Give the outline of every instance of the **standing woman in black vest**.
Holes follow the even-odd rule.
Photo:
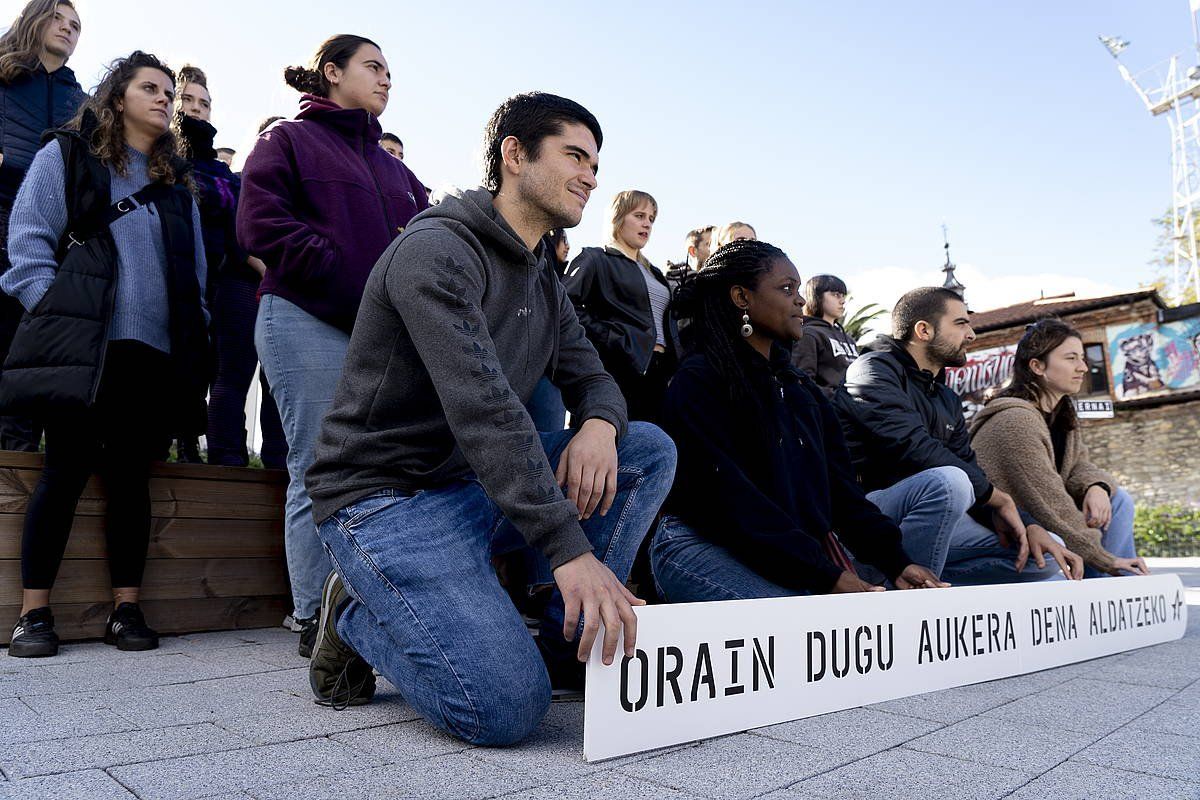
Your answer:
[[[45,469],[28,502],[22,541],[23,602],[8,654],[21,657],[54,655],[59,647],[48,602],[70,532],[77,503],[91,473],[99,473],[107,494],[105,534],[115,609],[106,626],[104,641],[123,650],[154,649],[159,643],[138,605],[150,530],[149,470],[168,432],[203,427],[207,364],[206,314],[202,298],[206,267],[198,212],[191,193],[187,162],[179,158],[170,125],[175,75],[154,56],[138,51],[114,63],[78,116],[37,153],[18,194],[10,220],[9,254],[12,266],[0,279],[0,287],[26,308],[0,379],[0,408],[6,411],[42,408],[46,427]]]
[[[609,374],[616,380],[626,400],[631,421],[657,422],[666,387],[678,362],[677,327],[669,312],[670,290],[665,276],[642,255],[658,213],[657,201],[645,191],[628,190],[617,193],[611,204],[611,235],[609,245],[602,248],[584,248],[571,264],[563,281],[580,321]]]
[[[71,0],[30,0],[10,27],[0,38],[0,275],[9,267],[6,247],[8,220],[18,189],[41,143],[42,134],[65,123],[75,116],[86,97],[73,72],[66,64],[78,44],[81,28],[80,19]],[[26,416],[0,416],[0,449],[37,452],[42,435],[42,423]],[[24,310],[15,298],[0,294],[0,364],[5,357]]]

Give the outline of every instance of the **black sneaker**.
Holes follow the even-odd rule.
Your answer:
[[[147,625],[139,605],[131,602],[124,602],[119,605],[109,617],[104,634],[104,642],[123,651],[140,651],[156,649],[159,645],[158,633]]]
[[[41,607],[30,611],[19,618],[13,629],[8,652],[10,656],[23,658],[55,656],[58,652],[60,640],[54,630],[53,616],[50,607]]]
[[[308,618],[296,618],[293,623],[300,634],[298,650],[299,655],[305,658],[311,658],[313,651],[315,642],[317,637],[318,621],[318,614]]]
[[[338,574],[333,571],[325,582],[316,639],[310,664],[310,684],[317,704],[340,710],[348,706],[367,704],[372,698],[377,687],[372,667],[337,635],[336,624],[339,614],[350,599]]]

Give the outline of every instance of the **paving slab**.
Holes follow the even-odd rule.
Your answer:
[[[1114,680],[1122,683],[1165,687],[1180,689],[1200,679],[1200,639],[1190,637],[1174,642],[1170,642],[1114,656],[1095,666],[1086,677],[1102,680]]]
[[[124,732],[77,736],[53,740],[0,746],[0,768],[11,778],[80,771],[92,768],[103,768],[244,747],[249,745],[244,739],[210,724],[172,727],[151,731],[137,730]]]
[[[1187,695],[1179,693],[1129,723],[1129,728],[1148,730],[1185,736],[1200,738],[1200,695]],[[1196,745],[1200,749],[1200,741]]]
[[[858,708],[808,718],[752,730],[752,734],[788,741],[833,752],[849,760],[864,757],[890,748],[942,728],[943,723],[886,712],[870,708]]]
[[[987,800],[1004,797],[1030,779],[1031,775],[1004,768],[979,764],[899,747],[859,760],[791,786],[784,791],[766,795],[773,800],[827,800],[832,797],[841,800],[876,800],[889,797],[919,797],[923,800]]]
[[[845,763],[848,759],[840,755],[816,748],[761,736],[739,734],[705,742],[701,745],[657,756],[619,767],[621,772],[669,787],[711,798],[750,798],[792,784],[804,778],[824,772]]]
[[[1188,781],[1200,781],[1200,745],[1196,738],[1166,733],[1160,733],[1126,727],[1104,738],[1074,756],[1072,760],[1119,769],[1124,771],[1150,774]]]
[[[40,777],[0,784],[0,800],[136,800],[136,796],[102,770],[85,771]]]
[[[296,742],[212,753],[112,768],[108,772],[144,800],[187,800],[243,790],[257,796],[260,788],[295,780],[299,772],[309,781],[354,770],[363,770],[377,764],[378,760],[327,739],[315,739]]]
[[[268,693],[268,699],[275,711],[269,715],[254,713],[244,716],[218,718],[217,724],[256,744],[278,743],[341,733],[418,719],[420,715],[395,694],[376,698],[369,704],[337,710],[317,705],[310,693],[300,694],[284,691]],[[242,705],[240,713],[254,712],[254,708]]]
[[[501,796],[513,800],[598,800],[688,800],[705,800],[704,796],[691,794],[619,773],[585,775],[565,782],[558,782]]]
[[[1107,734],[1130,722],[1141,714],[1155,707],[1175,694],[1174,690],[1166,688],[1125,684],[1087,679],[1075,679],[1056,687],[1021,698],[986,712],[987,715],[1022,723],[1085,733]]]
[[[884,702],[867,707],[905,717],[945,723],[953,723],[1007,704],[1017,699],[1065,682],[1071,678],[1055,675],[1052,679],[1047,672],[951,688]]]
[[[583,738],[584,704],[580,702],[554,703],[537,729],[527,739],[516,746],[501,748],[476,748],[468,751],[469,755],[527,774],[542,777],[552,775],[566,777],[577,776],[599,771],[611,771],[623,765],[653,758],[699,745],[693,743],[643,752],[592,763],[584,761],[582,746]]]
[[[337,734],[329,737],[334,741],[378,758],[382,761],[394,764],[462,752],[473,747],[446,734],[423,720],[411,721]]]
[[[16,697],[0,699],[0,746],[19,743],[58,739],[78,735],[82,731],[102,733],[133,730],[137,727],[135,723],[107,709],[65,706],[42,712],[35,709]]]
[[[1197,800],[1200,796],[1200,784],[1165,778],[1160,776],[1134,773],[1069,760],[1028,783],[1009,796],[1010,800],[1094,800],[1099,797],[1108,800]]]
[[[455,754],[385,766],[364,771],[346,772],[318,779],[310,779],[251,790],[256,800],[295,800],[299,798],[335,798],[342,800],[470,800],[495,797],[504,793],[522,792],[545,782],[545,775],[539,780],[463,754]]]
[[[998,767],[1015,768],[1025,772],[1040,773],[1049,770],[1095,742],[1103,734],[1068,731],[1060,728],[1046,728],[994,717],[978,716],[949,726],[931,734],[909,741],[905,746],[909,749],[932,753]]]

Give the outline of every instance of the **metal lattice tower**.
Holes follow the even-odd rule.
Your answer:
[[[1195,66],[1196,54],[1177,54],[1161,64],[1135,76],[1119,61],[1120,53],[1130,44],[1118,37],[1100,36],[1100,40],[1117,62],[1119,72],[1139,96],[1152,116],[1166,116],[1171,136],[1173,276],[1172,294],[1176,302],[1182,302],[1189,286],[1200,300],[1200,255],[1197,251],[1197,229],[1196,214],[1200,209],[1200,84],[1200,67]],[[1196,16],[1200,0],[1188,0],[1196,51],[1200,53],[1200,37]]]

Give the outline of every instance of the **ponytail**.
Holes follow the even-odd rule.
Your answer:
[[[341,34],[331,37],[321,44],[308,67],[291,66],[284,69],[284,79],[287,85],[300,92],[328,98],[331,90],[331,85],[325,75],[325,66],[331,63],[340,69],[344,69],[350,60],[364,44],[379,47],[374,41],[361,36],[346,34]]]

